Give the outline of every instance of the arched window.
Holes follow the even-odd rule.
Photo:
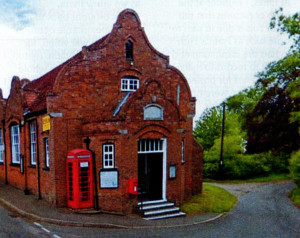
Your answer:
[[[126,56],[126,60],[131,61],[133,61],[133,43],[129,40],[128,40],[125,45]]]
[[[163,109],[160,105],[154,104],[150,104],[144,107],[144,120],[163,120]]]

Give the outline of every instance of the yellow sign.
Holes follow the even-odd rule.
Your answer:
[[[42,119],[42,131],[45,131],[50,130],[50,117],[48,114],[46,117],[45,115]]]

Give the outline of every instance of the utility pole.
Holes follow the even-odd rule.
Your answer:
[[[224,137],[225,121],[225,102],[222,103],[223,109],[222,125],[221,138],[221,146],[220,153],[219,170],[219,179],[222,179],[223,177],[223,170],[224,166],[223,155],[223,151]]]

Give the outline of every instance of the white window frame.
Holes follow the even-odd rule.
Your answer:
[[[183,139],[181,144],[182,146],[181,151],[182,155],[181,162],[182,164],[185,163],[185,142]]]
[[[30,136],[30,159],[31,165],[36,165],[36,147],[37,149],[36,144],[36,130],[35,121],[31,121],[29,124]]]
[[[10,127],[11,143],[12,162],[14,164],[20,164],[20,134],[19,125],[15,125]]]
[[[48,168],[49,168],[49,158],[50,160],[49,155],[49,149],[48,138],[46,138],[44,139],[45,153],[45,167]]]
[[[140,139],[138,143],[138,154],[160,153],[164,154],[163,155],[163,162],[162,181],[162,199],[166,201],[166,194],[167,188],[166,190],[167,180],[167,139],[165,138],[162,138],[158,139]]]
[[[103,144],[103,154],[103,168],[106,169],[110,169],[115,167],[115,157],[114,144],[110,143],[111,144]]]
[[[149,104],[143,108],[144,110],[144,120],[161,120],[165,119],[163,117],[164,112],[163,107],[157,104]]]
[[[4,130],[0,129],[0,163],[3,163],[4,161],[4,147],[5,149],[4,144],[3,135],[3,131]]]
[[[121,91],[127,91],[131,92],[136,91],[139,87],[139,79],[135,77],[130,77],[126,76],[128,77],[123,77],[121,80]]]

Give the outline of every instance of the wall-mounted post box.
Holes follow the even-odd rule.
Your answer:
[[[93,207],[93,194],[92,161],[92,153],[85,149],[75,149],[68,152],[67,157],[66,163],[67,191],[67,206],[74,209],[85,208]]]
[[[129,194],[138,195],[138,179],[129,179],[128,182],[128,192]]]

